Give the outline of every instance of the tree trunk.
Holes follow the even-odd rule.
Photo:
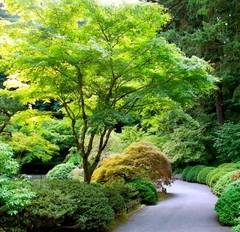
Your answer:
[[[215,101],[216,107],[217,121],[220,125],[224,124],[224,116],[223,101],[222,90],[221,92],[222,88],[221,84],[218,85],[218,89],[219,90],[215,91]]]

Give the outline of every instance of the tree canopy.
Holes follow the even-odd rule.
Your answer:
[[[170,99],[184,105],[188,105],[201,94],[214,88],[215,78],[208,73],[210,66],[204,61],[196,57],[188,58],[173,44],[169,44],[163,37],[157,36],[157,32],[168,22],[169,16],[161,5],[147,3],[127,4],[116,6],[102,5],[96,1],[76,0],[66,0],[41,2],[37,0],[26,1],[12,0],[6,0],[5,4],[9,12],[20,17],[17,22],[1,21],[1,42],[0,54],[2,58],[0,61],[1,69],[13,79],[21,81],[21,86],[14,90],[14,94],[21,97],[22,102],[34,104],[35,100],[49,101],[53,99],[60,102],[64,115],[70,119],[72,131],[77,148],[83,160],[84,176],[86,182],[90,182],[92,174],[99,162],[102,152],[106,146],[110,135],[117,124],[121,123],[127,125],[135,114],[139,114],[146,105],[157,103],[161,99]],[[97,134],[100,138],[97,152],[92,154],[93,142]]]

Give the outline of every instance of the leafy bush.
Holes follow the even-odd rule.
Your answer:
[[[150,179],[151,181],[155,181],[160,179],[166,184],[170,184],[172,181],[172,175],[171,164],[167,156],[163,153],[154,145],[148,142],[137,142],[139,143],[134,143],[127,147],[121,155],[115,155],[108,158],[103,159],[99,168],[94,171],[92,178],[93,181],[100,182],[106,182],[118,178],[123,178],[127,181],[140,176],[143,178]]]
[[[236,170],[236,167],[232,166],[233,167],[218,167],[215,169],[209,172],[206,179],[206,184],[211,187],[213,187],[213,185],[217,182],[219,178],[229,172]]]
[[[228,191],[232,188],[236,188],[236,187],[240,186],[240,179],[237,180],[229,184],[225,187],[225,190],[224,188],[222,194]]]
[[[239,217],[234,221],[236,222],[234,227],[232,228],[232,232],[239,232],[240,230],[240,217]]]
[[[212,158],[206,148],[206,144],[208,143],[211,138],[206,132],[206,125],[202,125],[191,117],[186,114],[183,118],[179,118],[181,125],[178,124],[176,128],[174,128],[170,138],[163,146],[163,151],[168,154],[174,166],[180,166],[189,164],[194,163],[203,163]]]
[[[231,225],[229,226],[235,225],[236,221],[235,223],[236,218],[240,217],[240,186],[232,188],[231,188],[226,192],[225,193],[224,192],[218,200],[215,206],[215,210],[217,211],[219,218],[220,221],[225,225]]]
[[[220,196],[222,193],[224,189],[229,184],[235,180],[236,180],[237,176],[237,172],[238,173],[240,174],[240,171],[240,170],[236,171],[229,172],[219,178],[215,185],[212,187],[211,191],[216,195]],[[240,178],[240,175],[239,176],[238,178]]]
[[[17,161],[13,159],[13,152],[11,147],[5,144],[0,141],[0,213],[6,213],[12,215],[16,214],[20,211],[24,209],[24,207],[28,205],[34,195],[30,187],[30,183],[27,178],[20,178],[16,175],[19,169],[19,165]]]
[[[131,186],[132,186],[138,191],[137,198],[141,198],[142,202],[143,203],[149,205],[155,204],[157,202],[158,198],[158,194],[155,186],[154,185],[154,184],[147,180],[142,178],[136,178],[126,183],[128,184]]]
[[[132,198],[136,197],[137,193],[134,187],[131,186],[126,184],[125,183],[123,179],[117,179],[117,180],[106,182],[105,184],[101,185],[101,188],[100,188],[108,199],[109,201],[109,205],[111,206],[115,213],[119,213],[122,212],[125,207],[126,203],[130,202]]]
[[[206,167],[205,165],[197,165],[195,166],[194,166],[190,169],[189,170],[186,177],[186,181],[191,182],[197,182],[197,177],[199,173],[202,169]]]
[[[84,170],[81,168],[77,167],[75,168],[69,172],[68,177],[71,179],[78,180],[83,182],[84,180]]]
[[[0,224],[4,225],[4,229],[7,228],[6,231],[15,232],[17,227],[21,231],[38,232],[50,231],[56,228],[66,226],[70,228],[74,228],[80,231],[101,231],[107,228],[109,222],[113,219],[114,215],[113,211],[109,205],[107,199],[99,189],[91,185],[72,180],[39,180],[32,183],[34,191],[36,192],[36,196],[32,201],[31,205],[24,209],[20,214],[15,216],[14,220],[6,214],[0,216]]]
[[[235,124],[231,123],[225,123],[217,130],[215,138],[214,146],[219,154],[221,154],[217,157],[223,161],[228,162],[240,161],[239,160],[240,140],[239,134],[240,128],[240,123]]]
[[[182,180],[186,181],[186,178],[189,171],[193,166],[187,166],[187,167],[183,169],[182,176]]]
[[[199,173],[197,177],[197,182],[199,183],[206,184],[206,179],[209,172],[215,169],[215,167],[206,167],[202,169]]]
[[[72,163],[65,163],[57,165],[47,173],[46,178],[49,179],[60,179],[58,180],[68,179],[69,173],[75,168],[77,167]]]

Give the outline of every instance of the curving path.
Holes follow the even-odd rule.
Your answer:
[[[156,205],[146,207],[132,215],[129,220],[115,229],[114,232],[231,232],[231,227],[222,226],[218,220],[216,212],[214,210],[214,206],[217,200],[217,197],[211,193],[208,186],[195,183],[190,183],[178,180],[177,179],[167,190],[169,197],[165,200],[160,202]]]

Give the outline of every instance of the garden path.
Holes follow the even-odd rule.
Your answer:
[[[195,183],[190,183],[179,180],[176,180],[171,186],[167,188],[168,198],[159,202],[155,205],[146,207],[130,216],[129,220],[115,229],[114,232],[230,232],[231,228],[226,226],[222,226],[218,220],[217,214],[214,210],[214,206],[218,198],[212,194],[208,186]]]

